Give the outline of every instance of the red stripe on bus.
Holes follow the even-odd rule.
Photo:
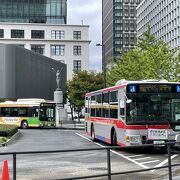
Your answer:
[[[132,129],[139,130],[137,129],[143,130],[144,128],[144,130],[149,128],[158,129],[170,129],[170,125],[126,125],[124,122],[124,121],[116,119],[112,119],[102,118],[95,117],[91,118],[86,118],[87,121],[91,121],[98,122],[106,124],[111,124],[116,125],[117,128],[126,129]]]
[[[105,94],[105,92],[117,90],[126,86],[128,85],[124,84],[123,85],[119,85],[111,87],[104,89],[99,90],[92,92],[86,93],[86,97],[87,96],[95,95],[101,92],[104,92]]]

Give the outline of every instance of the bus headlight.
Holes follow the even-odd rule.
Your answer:
[[[139,143],[140,141],[140,137],[138,136],[130,136],[129,140],[131,141],[129,142],[135,143]]]
[[[126,142],[135,143],[139,143],[140,141],[140,136],[128,136],[128,134],[125,138]]]

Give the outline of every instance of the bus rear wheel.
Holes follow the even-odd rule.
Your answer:
[[[25,120],[24,119],[21,123],[21,128],[23,129],[27,129],[28,127],[28,122]]]
[[[91,131],[91,136],[93,141],[95,142],[96,141],[95,134],[94,126],[92,124]]]
[[[115,129],[112,133],[111,140],[111,144],[112,146],[116,146],[117,144],[117,139],[116,132]]]

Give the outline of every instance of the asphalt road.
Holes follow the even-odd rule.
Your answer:
[[[42,154],[37,154],[17,155],[17,180],[40,180],[59,179],[83,176],[102,174],[107,172],[107,152],[104,150],[97,150],[95,151],[88,151],[84,152],[80,151],[76,152],[60,153],[48,154],[50,153]],[[20,130],[21,136],[11,144],[5,147],[0,147],[0,152],[19,152],[34,151],[57,150],[66,150],[88,148],[94,148],[108,146],[100,142],[94,143],[84,134],[84,131],[53,129],[28,129],[26,130]],[[118,172],[129,171],[156,167],[160,167],[167,164],[167,154],[159,150],[147,149],[140,148],[140,149],[111,151],[111,169],[113,173]],[[111,180],[135,180],[168,179],[168,169],[162,169],[160,170],[150,171],[141,173],[113,176]],[[7,155],[5,156],[0,156],[1,165],[6,158],[8,160],[10,175],[12,178],[12,156]],[[180,162],[180,156],[176,154],[172,154],[172,163],[175,164]],[[173,178],[180,174],[180,168],[173,168]],[[108,179],[104,177],[102,178],[95,178],[93,179],[104,180]]]

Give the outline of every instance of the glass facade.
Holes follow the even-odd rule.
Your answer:
[[[102,44],[104,45],[105,49],[105,54],[103,59],[107,62],[110,58],[114,57],[118,60],[121,56],[121,53],[125,51],[129,50],[133,48],[136,41],[136,8],[138,5],[142,0],[113,0],[115,1],[109,0],[105,0],[107,1],[103,1],[103,6],[102,4],[103,9],[102,26]]]
[[[66,24],[67,20],[67,0],[0,0],[0,22],[7,22],[28,23],[37,23],[56,24]]]

